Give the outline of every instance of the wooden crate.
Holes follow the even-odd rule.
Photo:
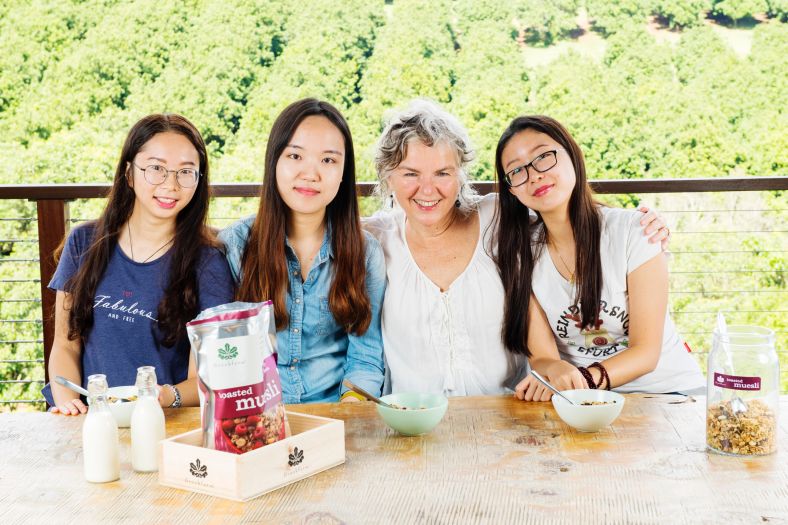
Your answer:
[[[287,412],[292,434],[289,438],[240,455],[201,447],[202,432],[198,429],[159,442],[159,484],[239,501],[246,501],[345,462],[344,421],[298,413]]]

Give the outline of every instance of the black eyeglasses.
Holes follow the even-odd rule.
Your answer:
[[[159,185],[164,183],[170,173],[175,173],[176,179],[179,186],[186,188],[190,188],[196,186],[198,182],[200,174],[198,170],[193,168],[183,168],[179,170],[168,170],[164,167],[159,165],[150,165],[144,168],[135,163],[131,163],[137,168],[141,170],[146,181],[152,185]]]
[[[557,163],[557,150],[552,150],[541,154],[534,159],[529,163],[515,168],[505,174],[504,178],[507,184],[511,187],[517,187],[526,183],[529,179],[529,168],[533,168],[536,172],[541,173],[545,172],[554,167]]]

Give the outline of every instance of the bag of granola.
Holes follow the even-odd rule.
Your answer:
[[[241,454],[285,438],[288,433],[280,380],[276,364],[276,341],[272,302],[260,303],[236,302],[209,308],[187,324],[187,331],[197,366],[204,447]]]

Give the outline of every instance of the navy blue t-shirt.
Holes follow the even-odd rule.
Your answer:
[[[161,344],[157,320],[159,304],[163,297],[170,271],[172,249],[156,260],[145,263],[134,262],[117,245],[112,249],[106,269],[97,287],[93,309],[93,325],[89,333],[83,334],[81,360],[82,386],[86,388],[88,375],[105,373],[109,386],[134,385],[138,366],[154,365],[158,384],[178,384],[187,378],[190,344],[185,336],[172,347],[166,347]],[[224,255],[214,247],[204,247],[197,268],[199,303],[200,310],[232,301],[234,292],[232,277]],[[76,273],[82,257],[92,241],[95,226],[88,223],[75,227],[68,236],[56,272],[48,285],[49,289],[67,291],[68,280]],[[42,391],[48,402],[54,404],[48,384]]]

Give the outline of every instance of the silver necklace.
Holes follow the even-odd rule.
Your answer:
[[[146,263],[155,255],[168,245],[174,240],[174,236],[166,242],[144,260],[140,263]],[[130,220],[127,224],[127,230],[129,238],[129,242],[131,254],[131,257],[133,261],[137,262],[134,255],[132,238],[130,228]]]

